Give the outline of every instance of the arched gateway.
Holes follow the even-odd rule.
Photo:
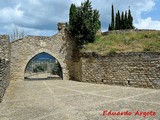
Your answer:
[[[23,80],[24,78],[24,74],[25,68],[28,62],[36,55],[43,52],[47,53],[55,57],[59,62],[62,68],[63,74],[63,79],[65,80],[69,80],[70,74],[70,65],[72,60],[72,56],[73,42],[68,35],[65,30],[64,24],[59,24],[58,28],[59,30],[59,32],[55,35],[51,37],[37,36],[28,36],[23,38],[12,42],[11,45],[11,80]]]

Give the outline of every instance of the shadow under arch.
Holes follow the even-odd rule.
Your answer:
[[[49,53],[51,52],[47,52],[43,50],[44,51],[39,51],[34,53],[33,55],[28,57],[27,62],[24,66],[24,79],[31,80],[47,80],[55,78],[58,78],[56,77],[51,76],[53,77],[50,76],[50,77],[43,78],[45,77],[39,78],[32,78],[26,77],[26,72],[30,71],[28,69],[29,64],[32,64],[34,60],[34,64],[35,62],[35,60],[39,60],[38,63],[42,63],[43,61],[38,58],[39,55],[39,58],[41,54],[42,55],[49,56],[45,58],[48,59],[49,57],[49,61],[45,61],[45,62],[49,63],[47,62],[51,63],[49,65],[53,64],[54,63],[58,69],[59,70],[55,73],[54,71],[54,74],[52,69],[54,68],[51,68],[51,66],[50,67],[51,69],[50,70],[50,74],[58,75],[63,81],[63,70],[61,64],[57,58],[51,54]],[[36,73],[37,74],[39,73],[34,71],[33,72],[33,68],[32,68],[32,72]],[[47,72],[49,72],[48,69],[48,64],[47,65]]]

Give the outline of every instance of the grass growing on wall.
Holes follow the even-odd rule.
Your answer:
[[[141,31],[137,32],[131,32],[121,33],[115,34],[117,33],[111,33],[107,35],[103,36],[97,36],[95,41],[93,42],[95,43],[90,43],[84,46],[84,48],[80,51],[85,52],[94,52],[98,53],[102,55],[104,55],[111,52],[118,52],[116,53],[123,52],[147,52],[145,51],[154,52],[160,52],[160,31]]]

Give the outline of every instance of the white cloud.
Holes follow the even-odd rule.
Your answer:
[[[130,7],[133,16],[134,18],[134,24],[137,24],[142,18],[142,13],[146,13],[152,11],[153,7],[154,9],[155,4],[155,0],[133,0],[135,1],[131,0],[106,0],[108,1],[104,0],[92,0],[93,6],[93,7],[98,9],[99,10],[101,15],[100,17],[102,25],[102,30],[105,31],[106,31],[110,22],[111,18],[111,7],[112,3],[114,5],[114,9],[115,13],[119,10],[121,11],[125,11],[129,9]]]
[[[73,4],[80,6],[83,1],[84,0],[71,0],[71,3],[75,3]]]
[[[85,0],[31,0],[16,0],[8,2],[4,0],[5,1],[1,1],[0,8],[0,33],[10,33],[10,29],[7,28],[12,28],[13,25],[20,27],[27,31],[27,34],[38,35],[44,35],[44,34],[48,35],[47,32],[51,35],[54,34],[57,29],[57,23],[60,22],[67,22],[68,20],[69,12],[69,8],[71,4],[72,3],[76,3],[74,4],[79,5]],[[157,29],[157,25],[159,25],[159,21],[153,21],[150,15],[147,19],[142,19],[142,13],[145,12],[151,12],[155,5],[155,0],[123,0],[119,1],[115,0],[91,0],[92,2],[93,8],[95,8],[99,10],[101,15],[100,18],[102,25],[102,29],[106,31],[109,23],[110,23],[111,6],[113,3],[115,8],[115,12],[118,10],[122,11],[127,10],[128,10],[129,6],[130,6],[134,20],[135,27],[148,29],[149,28]]]
[[[22,11],[19,9],[21,5],[20,3],[18,4],[14,7],[13,8],[9,7],[5,7],[0,10],[1,19],[1,23],[5,23],[3,24],[7,23],[10,23],[14,21],[14,19],[18,19],[23,17],[23,11]]]
[[[160,21],[155,21],[151,19],[153,18],[149,17],[145,19],[140,19],[138,23],[134,25],[138,28],[141,29],[155,29],[160,30]]]
[[[32,28],[27,28],[19,26],[12,24],[8,25],[5,25],[4,28],[5,29],[7,30],[9,35],[13,35],[15,30],[16,30],[16,29],[20,32],[24,31],[25,36],[29,35],[42,36],[52,36],[54,32],[55,33],[58,31],[54,30],[40,30]]]
[[[142,12],[150,12],[153,8],[155,5],[155,4],[154,0],[142,0],[142,1],[137,3],[133,10],[134,14],[133,12],[135,18],[135,22],[139,21],[141,18],[142,20],[141,16]]]
[[[41,5],[40,1],[36,0],[29,0],[29,4],[36,5]]]

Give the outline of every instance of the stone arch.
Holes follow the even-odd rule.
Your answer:
[[[23,65],[23,72],[24,72],[24,76],[25,76],[25,70],[29,62],[30,62],[30,60],[32,60],[32,58],[34,58],[37,55],[41,53],[46,53],[52,56],[58,61],[62,70],[62,80],[63,80],[63,76],[65,76],[63,75],[63,68],[65,67],[61,65],[62,64],[62,62],[60,58],[57,58],[58,56],[57,55],[53,55],[53,53],[46,49],[41,50],[41,49],[37,51],[36,50],[34,54],[31,55],[31,56],[28,56],[28,58],[26,59],[26,62],[24,63],[24,65]],[[54,56],[57,56],[57,57]],[[28,61],[28,62],[27,62]],[[26,64],[25,64],[26,63]]]
[[[62,71],[64,67],[62,63],[64,62],[58,57],[60,56],[58,56],[52,52],[46,49],[41,49],[37,51],[34,52],[34,54],[33,52],[31,56],[28,56],[24,63],[25,64],[21,66],[23,66],[23,71],[25,71],[25,68],[28,62],[35,56],[43,52],[50,54],[50,55],[55,57],[59,62],[61,65],[62,69]]]
[[[23,80],[24,78],[24,73],[25,67],[30,59],[34,57],[36,55],[42,52],[45,52],[55,57],[59,62],[62,68],[63,72],[63,80],[69,80],[71,72],[69,71],[71,71],[72,57],[73,47],[74,43],[66,33],[64,29],[62,29],[55,35],[51,37],[41,36],[27,36],[21,39],[11,42],[11,80]]]

